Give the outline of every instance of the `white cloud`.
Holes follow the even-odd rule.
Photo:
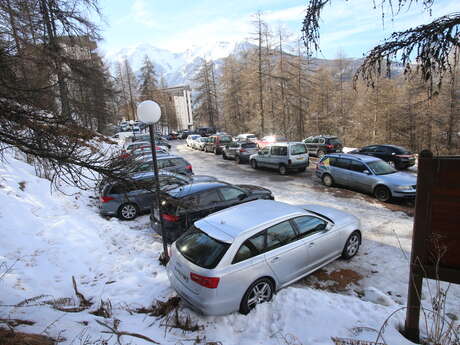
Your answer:
[[[302,21],[305,15],[306,5],[297,6],[281,10],[275,11],[268,11],[264,13],[262,17],[265,21],[269,22],[280,21]]]
[[[157,24],[153,18],[154,16],[151,12],[147,7],[145,0],[134,0],[133,4],[131,8],[131,13],[130,17],[136,21],[137,22],[149,28],[151,28],[157,26]]]
[[[214,45],[218,42],[224,41],[231,43],[244,40],[250,36],[253,29],[250,18],[249,16],[234,20],[226,18],[221,18],[214,20],[214,21],[193,26],[186,30],[174,34],[163,41],[156,43],[162,48],[177,52],[181,52],[192,46],[199,46]]]

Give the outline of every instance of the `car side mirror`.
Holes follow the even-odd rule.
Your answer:
[[[367,175],[370,175],[370,171],[368,170],[364,170],[363,173]]]

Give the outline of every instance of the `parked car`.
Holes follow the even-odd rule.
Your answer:
[[[209,142],[210,138],[208,137],[201,137],[199,138],[198,138],[192,142],[192,148],[199,150],[204,151],[204,148],[207,142]]]
[[[195,134],[191,131],[189,130],[185,130],[179,133],[180,134],[179,138],[181,139],[185,139],[190,135]]]
[[[177,140],[178,138],[178,133],[176,132],[172,132],[170,133],[166,136],[167,140]]]
[[[394,145],[369,145],[353,151],[349,153],[357,153],[376,157],[381,159],[385,161],[393,167],[399,170],[406,169],[414,165],[415,165],[416,158],[414,154],[408,150],[402,147]]]
[[[237,136],[235,138],[236,141],[241,141],[245,142],[249,141],[253,142],[257,142],[257,136],[255,134],[245,133],[244,134],[240,134]]]
[[[152,171],[147,173],[139,173],[131,175],[131,181],[125,182],[114,182],[106,181],[100,190],[99,207],[100,213],[105,216],[115,216],[124,220],[133,220],[140,214],[150,211],[155,195],[155,176]],[[175,188],[189,184],[215,181],[216,178],[204,175],[187,177],[183,175],[166,172],[159,172],[160,189],[164,190],[170,188]]]
[[[162,216],[166,238],[166,242],[171,243],[184,233],[187,228],[196,221],[210,214],[225,208],[257,199],[272,199],[274,198],[270,190],[261,187],[250,185],[234,185],[220,181],[212,182],[196,183],[174,189],[160,194],[160,201],[162,205]],[[152,229],[161,235],[159,227],[160,213],[157,205],[154,204],[152,213],[150,217]]]
[[[151,147],[150,146],[146,147],[141,147],[130,152],[127,152],[128,157],[132,157],[132,158],[141,160],[148,159],[146,160],[151,159]],[[156,152],[157,156],[164,155],[169,155],[169,151],[167,151],[165,147],[156,146]]]
[[[204,137],[210,136],[216,133],[216,130],[214,128],[208,127],[201,127],[196,130],[196,131],[198,134]]]
[[[317,165],[316,170],[316,174],[322,181],[324,185],[329,186],[336,184],[352,188],[363,192],[372,194],[379,200],[385,202],[389,201],[392,197],[399,198],[415,198],[416,194],[416,177],[409,173],[398,172],[388,164],[379,158],[357,154],[328,154],[321,159]]]
[[[258,150],[257,148],[257,144],[253,142],[246,142],[243,141],[239,142],[233,142],[228,144],[224,146],[222,154],[224,159],[233,159],[239,164],[245,162],[249,162],[249,158],[252,154],[256,154]]]
[[[343,146],[342,142],[340,141],[338,137],[334,136],[318,135],[320,136],[312,136],[305,139],[304,142],[306,145],[309,153],[321,158],[326,154],[338,152],[342,152]]]
[[[136,142],[128,143],[126,145],[125,150],[128,152],[141,148],[146,148],[146,147],[150,148],[150,142],[148,141],[134,141]]]
[[[189,176],[193,175],[192,165],[182,157],[175,155],[167,154],[165,155],[157,156],[158,169],[171,172]],[[139,165],[130,172],[140,172],[153,171],[153,162],[152,157],[147,155],[143,160],[139,160]]]
[[[224,146],[232,142],[233,142],[233,138],[230,135],[226,134],[222,134],[224,135],[213,135],[209,137],[211,139],[205,143],[204,150],[206,152],[214,152],[216,155],[221,154]]]
[[[284,142],[288,142],[288,139],[285,137],[276,135],[272,135],[270,136],[266,136],[261,139],[257,140],[257,145],[259,149],[261,149],[268,145],[273,143]]]
[[[194,141],[201,137],[201,135],[193,134],[191,135],[189,135],[186,140],[186,144],[188,147],[192,147],[193,141]]]
[[[281,175],[285,175],[287,172],[296,170],[302,172],[309,166],[309,156],[305,144],[301,142],[290,142],[288,143],[274,143],[268,145],[261,150],[249,157],[249,160],[252,168],[256,169],[261,167],[274,169],[278,170]]]
[[[140,142],[146,142],[150,143],[150,135],[149,134],[145,135],[137,135],[131,138],[133,143]],[[163,146],[169,150],[170,148],[171,150],[171,144],[166,140],[159,136],[155,136],[155,141],[156,145],[161,146]]]
[[[172,286],[185,303],[201,313],[209,315],[221,315],[237,311],[246,314],[257,305],[271,300],[275,292],[339,258],[350,259],[358,252],[362,239],[359,220],[351,215],[333,208],[315,205],[295,206],[280,202],[265,200],[258,200],[220,211],[198,221],[171,246],[171,259],[167,266],[168,277]]]

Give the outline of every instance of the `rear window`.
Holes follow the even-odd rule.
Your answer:
[[[306,149],[305,145],[301,144],[296,144],[291,147],[291,154],[294,155],[305,154],[307,152]]]
[[[240,145],[242,146],[240,147],[245,148],[255,148],[257,147],[256,143],[245,143]]]
[[[172,158],[174,159],[170,159],[170,163],[171,162],[173,166],[183,166],[187,165],[187,163],[184,159],[180,158]]]
[[[195,227],[194,225],[176,241],[176,249],[188,260],[198,266],[209,269],[215,268],[227,251],[230,246],[231,245],[217,240]]]
[[[220,138],[220,142],[223,143],[228,143],[232,142],[232,140],[231,136],[223,136]]]

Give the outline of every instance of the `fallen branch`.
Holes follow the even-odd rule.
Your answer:
[[[106,328],[110,330],[111,331],[102,331],[102,333],[109,334],[113,334],[117,336],[117,342],[121,345],[121,344],[120,340],[121,336],[129,336],[145,340],[146,341],[156,344],[160,344],[160,343],[144,335],[137,333],[128,332],[124,331],[119,331],[115,326],[113,327],[109,326],[109,325],[98,320],[96,320],[97,323]]]
[[[78,291],[76,281],[74,277],[75,276],[72,276],[72,280],[73,286],[75,293],[79,300],[80,307],[86,307],[86,308],[90,307],[93,303],[89,300],[87,300],[83,294]]]

